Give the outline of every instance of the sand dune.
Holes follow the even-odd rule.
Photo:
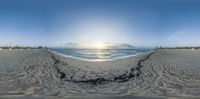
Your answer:
[[[200,97],[200,50],[180,49],[179,50],[171,49],[166,50],[164,49],[156,50],[153,52],[129,58],[111,61],[101,62],[90,62],[78,60],[70,58],[63,57],[44,49],[19,50],[0,50],[0,96],[8,97],[12,96],[16,97],[23,96],[32,96],[36,97],[45,96],[57,96],[61,97],[70,96],[113,96],[127,96],[131,97],[134,96],[157,97]]]

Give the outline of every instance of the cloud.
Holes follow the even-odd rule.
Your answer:
[[[185,31],[181,31],[174,33],[167,38],[167,43],[172,46],[185,46],[189,45],[189,42],[186,41],[187,37],[187,32]]]
[[[106,48],[109,49],[133,49],[137,47],[128,44],[124,44],[112,43],[105,43]],[[90,48],[91,48],[91,46],[87,46],[90,44],[80,43],[74,43],[70,42],[61,47],[68,48],[78,49],[81,48],[87,48],[85,49]]]
[[[191,31],[185,30],[183,31],[181,31],[174,33],[167,38],[167,42],[166,43],[173,46],[199,46],[200,41],[199,39],[200,33],[199,35],[196,31],[190,30]]]
[[[169,36],[167,40],[170,41],[180,41],[181,39],[181,34],[182,36],[185,32],[186,31],[181,31],[176,33],[175,33]]]

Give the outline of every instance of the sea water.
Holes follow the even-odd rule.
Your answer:
[[[81,60],[92,61],[106,61],[120,59],[129,57],[138,55],[146,52],[151,51],[151,49],[146,49],[148,48],[142,49],[70,49],[58,48],[54,48],[50,50],[52,51],[63,56],[68,57],[76,58]]]

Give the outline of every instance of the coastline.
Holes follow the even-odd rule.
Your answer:
[[[75,76],[71,76],[70,79],[66,77],[61,76],[63,77],[60,78],[67,78],[66,80],[69,81],[76,83],[82,83],[99,84],[111,82],[123,82],[127,81],[131,79],[135,79],[135,78],[140,76],[141,72],[141,70],[140,70],[142,66],[139,64],[143,61],[144,61],[154,53],[152,52],[147,52],[149,53],[145,53],[135,56],[122,59],[115,60],[109,61],[87,61],[76,59],[70,58],[72,57],[66,57],[56,53],[52,53],[52,57],[55,61],[60,62],[62,61],[74,67],[76,67],[80,69],[80,71],[83,71],[88,72],[93,71],[93,73],[89,75],[94,75],[98,77],[87,77],[83,76],[79,78],[77,78],[71,79]],[[112,70],[110,73],[114,76],[106,78],[104,72],[108,72],[107,70]],[[66,76],[66,75],[68,71],[62,71],[58,66],[58,70],[61,74],[59,75],[63,75]],[[126,73],[122,72],[117,74],[113,72],[112,71],[117,71],[121,70],[124,69],[122,70],[127,72]],[[86,72],[86,74],[81,74],[82,75],[88,75]],[[80,77],[80,73],[79,75]],[[51,51],[50,52],[51,54]]]
[[[71,55],[68,55],[57,52],[50,49],[48,49],[48,51],[54,54],[55,54],[59,55],[63,57],[70,58],[83,61],[93,62],[97,62],[100,61],[98,62],[103,61],[111,61],[124,59],[133,57],[137,56],[141,55],[139,56],[143,55],[154,52],[154,49],[151,50],[146,52],[142,52],[132,55],[128,55],[115,58],[111,59],[85,59],[80,57],[76,57]]]

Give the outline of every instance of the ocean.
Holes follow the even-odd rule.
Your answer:
[[[91,61],[106,61],[120,59],[129,57],[134,56],[145,53],[146,52],[148,52],[152,50],[150,49],[146,49],[148,48],[142,49],[70,49],[58,48],[54,48],[50,50],[53,51],[63,56],[68,57],[74,58],[82,60]]]

